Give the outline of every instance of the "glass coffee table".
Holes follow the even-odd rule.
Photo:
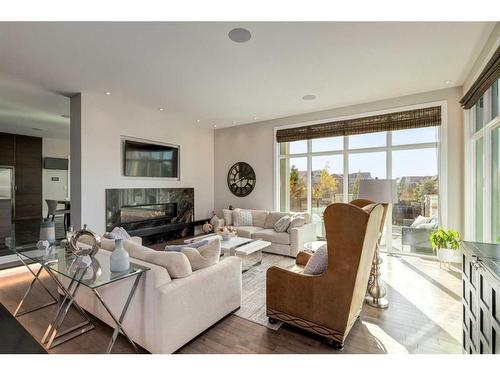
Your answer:
[[[242,272],[246,272],[251,268],[262,263],[262,250],[271,245],[271,242],[234,236],[226,240],[221,240],[221,255],[226,256],[238,256],[242,261]]]
[[[82,286],[90,289],[115,323],[115,328],[105,353],[110,353],[119,333],[122,333],[138,353],[138,348],[128,335],[122,325],[129,306],[142,276],[149,268],[132,263],[127,271],[118,273],[110,272],[110,254],[100,251],[93,257],[91,266],[84,268],[80,267],[79,258],[71,253],[68,254],[64,248],[56,246],[49,251],[41,250],[14,251],[21,261],[34,277],[24,296],[16,309],[16,317],[59,302],[57,310],[42,339],[42,343],[48,350],[95,328],[90,317],[75,299],[78,289]],[[136,277],[127,297],[119,317],[115,316],[102,297],[99,292],[99,288],[132,277]],[[21,308],[31,291],[37,280],[55,301],[21,312]],[[83,318],[83,322],[62,331],[61,327],[72,305],[75,307],[79,315]],[[52,294],[39,277],[42,270],[46,271],[51,278],[57,285],[63,296],[61,300]],[[39,269],[35,272],[30,265],[39,264]]]

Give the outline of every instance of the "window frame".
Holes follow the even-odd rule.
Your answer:
[[[464,118],[465,168],[465,239],[474,241],[477,239],[476,226],[476,160],[476,143],[479,139],[483,139],[483,152],[482,157],[483,161],[482,165],[483,169],[483,183],[482,218],[483,222],[482,235],[482,242],[496,242],[492,235],[492,169],[493,162],[492,143],[492,134],[495,129],[500,128],[500,113],[492,119],[492,103],[491,86],[483,95],[483,109],[484,107],[483,119],[488,119],[481,129],[476,131],[476,105],[467,110],[464,110]]]
[[[312,157],[317,156],[343,155],[343,169],[344,173],[343,184],[343,198],[347,203],[348,195],[349,154],[355,154],[377,152],[386,152],[386,175],[387,179],[392,179],[392,151],[431,148],[437,148],[439,188],[439,215],[440,225],[447,226],[448,216],[447,157],[448,153],[447,134],[448,129],[447,118],[447,100],[438,101],[425,103],[370,112],[360,113],[349,115],[280,126],[274,127],[274,198],[274,209],[280,212],[280,159],[307,157],[307,184],[308,188],[307,205],[307,212],[312,212],[312,198],[309,190],[312,184]],[[287,128],[311,125],[322,122],[347,120],[355,118],[382,114],[429,107],[441,106],[442,123],[438,128],[438,142],[429,142],[416,144],[392,145],[392,132],[386,132],[386,145],[377,147],[349,149],[349,136],[343,136],[343,150],[312,152],[312,141],[307,139],[307,153],[280,155],[279,144],[276,140],[276,130]],[[387,230],[392,232],[392,220],[387,220]],[[284,199],[287,204],[286,208],[289,212],[289,199]]]

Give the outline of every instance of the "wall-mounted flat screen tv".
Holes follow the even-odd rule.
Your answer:
[[[179,146],[165,145],[138,142],[140,141],[124,140],[124,175],[135,177],[152,177],[175,178],[179,178]]]

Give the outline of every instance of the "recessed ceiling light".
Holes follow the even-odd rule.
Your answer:
[[[164,108],[159,108],[159,111],[164,111]]]
[[[107,96],[111,95],[111,92],[105,92],[105,95],[109,95]]]
[[[444,84],[448,85],[453,83],[453,81],[451,80],[446,80],[445,79]]]
[[[302,99],[307,101],[314,100],[316,99],[316,95],[310,94],[306,94],[308,95],[304,95],[302,98]]]
[[[256,116],[254,116],[253,119],[256,120],[259,118]]]
[[[213,125],[214,128],[218,127],[216,126],[218,125]]]
[[[249,41],[251,38],[251,33],[247,30],[243,28],[236,28],[232,30],[228,33],[228,37],[234,42],[239,43],[243,43]]]
[[[198,119],[195,121],[198,123],[200,123],[200,120]]]

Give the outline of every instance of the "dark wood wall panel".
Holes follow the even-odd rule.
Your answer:
[[[6,133],[0,133],[0,165],[5,166],[13,166],[15,163],[15,135]]]

